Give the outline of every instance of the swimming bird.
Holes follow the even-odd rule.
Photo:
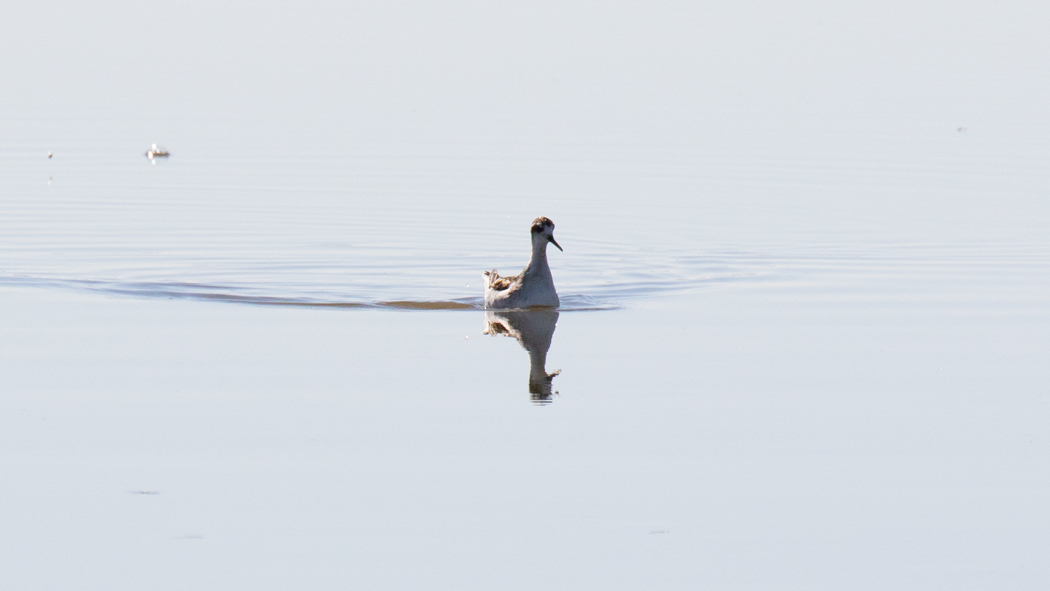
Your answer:
[[[546,249],[548,243],[554,244],[559,250],[563,250],[553,237],[554,224],[549,218],[539,217],[534,220],[531,227],[532,251],[530,262],[520,274],[510,277],[501,277],[495,269],[484,273],[486,280],[485,307],[491,309],[517,309],[537,306],[557,308],[560,302],[547,260]]]

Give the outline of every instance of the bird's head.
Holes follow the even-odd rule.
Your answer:
[[[553,233],[555,226],[553,222],[548,217],[538,217],[533,222],[531,228],[531,232],[534,244],[538,241],[542,243],[549,242],[553,244],[560,250],[563,250],[554,238]]]

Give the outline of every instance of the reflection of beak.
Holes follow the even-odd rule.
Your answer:
[[[548,238],[549,242],[553,243],[560,251],[563,251],[562,247],[557,243],[553,236],[554,235],[548,235]]]

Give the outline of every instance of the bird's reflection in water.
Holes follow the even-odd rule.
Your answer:
[[[560,373],[560,369],[548,375],[545,368],[546,356],[551,344],[559,313],[553,310],[536,310],[534,311],[513,311],[501,312],[487,311],[485,315],[486,323],[484,333],[491,335],[501,335],[515,337],[528,352],[530,360],[529,389],[533,402],[539,404],[551,403],[553,378]]]

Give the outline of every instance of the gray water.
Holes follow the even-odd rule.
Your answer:
[[[566,309],[612,308],[674,294],[695,294],[729,285],[801,284],[847,273],[985,276],[1016,267],[1017,280],[1039,271],[1046,246],[1043,193],[1050,180],[1042,167],[1024,162],[998,162],[997,143],[968,131],[946,130],[932,137],[867,138],[866,152],[899,153],[908,141],[925,141],[921,149],[892,161],[759,154],[635,155],[487,157],[321,155],[310,158],[250,158],[235,153],[207,157],[189,152],[153,162],[136,152],[70,147],[50,159],[20,143],[4,148],[4,200],[0,207],[0,283],[125,294],[306,305],[373,306],[392,302],[480,307],[480,272],[494,267],[514,273],[528,261],[528,223],[539,214],[554,218],[569,251],[551,255]],[[835,138],[798,136],[824,151]],[[11,127],[32,128],[24,120]]]
[[[45,4],[5,7],[0,26],[0,365],[0,586],[7,588],[119,589],[346,589],[1044,588],[1048,579],[1046,384],[1050,382],[1050,157],[1045,6],[774,5],[760,2],[715,6],[391,4],[368,6]],[[528,260],[530,220],[551,217],[564,252],[549,252],[562,309],[504,316],[482,311],[482,270],[516,273]],[[172,153],[152,161],[143,154],[156,141]]]

